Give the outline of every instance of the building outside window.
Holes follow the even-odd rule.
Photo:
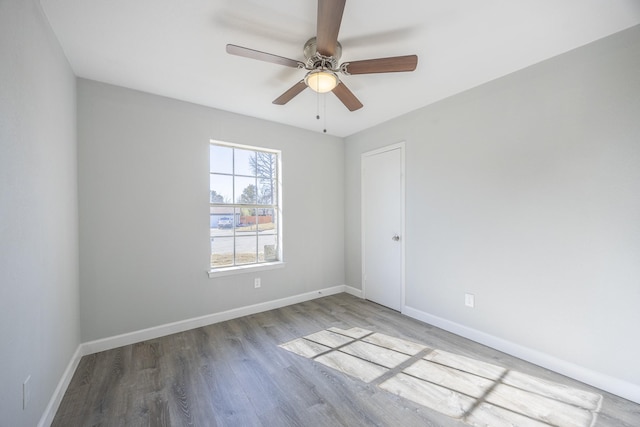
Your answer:
[[[210,145],[210,217],[211,271],[216,270],[277,262],[282,260],[280,192],[280,151],[214,141]]]

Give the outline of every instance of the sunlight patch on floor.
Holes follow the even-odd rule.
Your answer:
[[[467,357],[431,348],[409,341],[359,328],[345,330],[333,327],[279,345],[284,349],[317,362],[367,383],[371,383],[389,392],[474,426],[535,426],[588,427],[594,426],[602,399],[601,395],[577,389]]]

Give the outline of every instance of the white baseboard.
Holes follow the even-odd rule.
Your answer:
[[[343,291],[351,295],[355,296],[359,298],[362,298],[362,290],[346,285],[345,286],[345,290]]]
[[[50,426],[66,391],[77,368],[82,357],[82,344],[80,344],[72,356],[49,402],[37,425],[39,427],[46,427]]]
[[[82,350],[82,355],[86,355],[168,335],[204,326],[270,310],[318,298],[348,291],[345,284],[332,287],[265,302],[184,320],[166,324],[102,339],[92,341],[81,344]]]
[[[631,383],[575,364],[518,344],[425,312],[405,305],[403,314],[490,347],[575,379],[640,404],[640,385]]]

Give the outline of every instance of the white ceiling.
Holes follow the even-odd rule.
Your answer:
[[[360,110],[350,113],[331,93],[319,96],[308,89],[284,106],[272,105],[272,101],[304,76],[304,71],[226,54],[225,45],[230,43],[302,61],[302,49],[306,40],[316,34],[316,0],[41,0],[45,12],[77,76],[100,81],[321,132],[326,124],[328,134],[346,136],[447,97],[640,23],[640,0],[441,0],[347,1],[339,36],[343,49],[342,61],[412,54],[418,54],[419,60],[416,72],[340,77],[365,106]],[[318,110],[324,118],[316,120]]]

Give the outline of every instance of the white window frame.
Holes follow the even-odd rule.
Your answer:
[[[277,247],[276,261],[254,263],[220,267],[213,267],[210,263],[208,273],[210,278],[232,275],[242,273],[255,272],[281,268],[285,266],[283,255],[283,241],[282,188],[282,155],[280,150],[272,149],[261,147],[227,142],[212,139],[209,144],[228,147],[236,149],[248,150],[264,152],[276,155],[276,199],[277,203],[268,207],[276,210],[276,223],[277,233],[276,237]],[[231,207],[235,210],[236,207],[247,208],[264,208],[264,205],[247,205],[236,203],[219,204],[211,203],[210,193],[209,196],[209,203],[210,207],[219,206]],[[209,245],[210,260],[212,254],[211,245]],[[234,233],[235,231],[235,216],[234,218]],[[234,248],[235,246],[235,235],[234,237]]]

